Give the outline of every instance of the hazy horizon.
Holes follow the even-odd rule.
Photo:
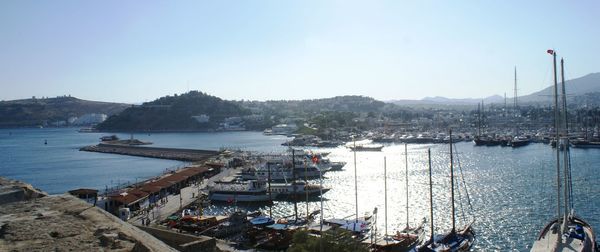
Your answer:
[[[174,2],[111,1],[99,2],[54,1],[50,2],[18,1],[0,3],[0,31],[3,35],[0,45],[0,82],[3,88],[0,100],[7,100],[68,95],[88,100],[131,103],[147,102],[163,96],[198,90],[227,100],[290,100],[324,98],[345,95],[362,95],[385,101],[441,96],[454,99],[483,98],[495,95],[513,97],[514,67],[518,70],[519,96],[533,93],[551,85],[551,56],[544,51],[553,47],[566,62],[566,79],[572,79],[599,71],[600,61],[594,52],[600,51],[600,36],[597,32],[596,14],[600,9],[600,2],[592,1],[571,2],[551,1],[521,2],[517,1],[448,3],[431,1],[403,2],[391,1],[369,2],[330,1]]]

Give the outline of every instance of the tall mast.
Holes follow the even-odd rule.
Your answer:
[[[271,167],[267,160],[268,175],[268,179],[267,184],[268,182],[269,201],[269,217],[272,218],[272,208],[273,202],[272,197],[271,180]]]
[[[560,154],[559,129],[560,125],[559,120],[558,93],[557,73],[556,68],[556,52],[552,50],[550,51],[553,56],[553,64],[554,86],[554,94],[555,116],[555,127],[556,149],[556,157],[557,191],[557,218],[561,217],[560,186],[561,185],[560,180]],[[560,242],[561,236],[557,236],[558,242]]]
[[[568,150],[569,145],[568,140],[568,132],[567,113],[566,92],[564,74],[564,61],[561,57],[561,71],[562,93],[563,119],[563,134],[564,144],[563,159],[564,167],[563,165],[564,185],[564,206],[565,222],[566,220],[566,216],[569,212],[569,197],[568,190],[569,192],[568,173]]]
[[[385,237],[389,236],[388,235],[387,224],[388,211],[387,204],[387,173],[386,162],[386,158],[384,155],[384,188],[385,202],[384,200],[385,208]]]
[[[562,92],[562,96],[563,116],[563,128],[565,136],[568,137],[568,125],[567,116],[568,118],[567,112],[567,108],[566,91],[564,73],[564,60],[565,59],[561,58],[561,72]]]
[[[292,148],[292,166],[293,182],[292,182],[294,197],[294,213],[295,219],[297,222],[298,218],[297,199],[295,198],[297,194],[296,193],[296,188],[295,183],[297,178],[296,176],[296,172],[295,153],[295,149]]]
[[[478,103],[478,137],[482,136],[481,135],[481,103]]]
[[[354,137],[353,140],[354,150],[353,148],[354,156],[354,167],[355,191],[355,226],[358,221],[358,202],[357,177],[357,173],[356,154],[356,140]]]
[[[451,198],[452,206],[451,204],[452,218],[452,233],[455,233],[455,213],[454,194],[454,185],[453,166],[453,151],[452,144],[453,146],[452,139],[452,131],[450,128],[449,132],[450,138],[450,165],[451,177]]]
[[[405,143],[405,170],[406,188],[406,227],[409,227],[409,201],[408,182],[408,166],[407,147],[407,143]]]
[[[507,102],[506,91],[504,94],[504,111],[503,116],[506,117],[507,109]]]
[[[485,115],[484,102],[482,99],[481,104],[481,109],[482,113],[481,120],[482,120],[481,124],[485,125],[486,121],[485,123]]]
[[[429,175],[429,179],[430,205],[430,242],[433,243],[434,241],[434,227],[433,208],[433,199],[432,180],[432,175],[431,156],[431,149],[428,149],[428,161]]]
[[[516,67],[515,65],[514,72],[514,104],[515,112],[517,112],[518,106],[518,102],[517,85],[517,72]]]

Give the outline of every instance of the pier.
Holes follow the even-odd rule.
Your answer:
[[[79,149],[82,151],[106,153],[135,156],[155,158],[174,160],[189,162],[195,162],[204,161],[220,153],[219,151],[175,148],[147,147],[101,143],[97,145],[87,146]]]

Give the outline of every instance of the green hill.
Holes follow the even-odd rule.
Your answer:
[[[154,101],[145,103],[139,106],[133,106],[116,115],[111,116],[105,121],[97,126],[98,129],[108,131],[188,131],[216,129],[221,122],[226,118],[247,115],[251,112],[232,102],[228,101],[196,91],[191,91],[181,95],[168,96],[162,97]],[[200,123],[192,117],[201,115],[205,115],[209,116],[209,122]]]
[[[29,127],[48,124],[58,121],[66,121],[71,117],[78,117],[86,114],[97,113],[111,115],[118,113],[131,106],[128,104],[92,101],[82,100],[74,97],[66,96],[61,97],[36,99],[37,98],[19,100],[5,101],[0,102],[0,128],[19,127]]]

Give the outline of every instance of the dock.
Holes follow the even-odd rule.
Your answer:
[[[100,144],[80,148],[81,151],[95,152],[145,157],[165,159],[189,162],[196,162],[205,161],[214,156],[218,155],[221,152],[212,150],[203,150],[191,149],[173,148],[147,147],[113,144],[100,143]]]

